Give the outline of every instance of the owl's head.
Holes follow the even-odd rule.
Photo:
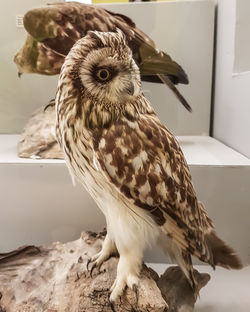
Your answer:
[[[84,90],[91,96],[101,101],[114,103],[128,101],[133,97],[136,97],[141,94],[141,83],[139,70],[135,62],[132,57],[132,53],[126,42],[125,35],[119,30],[116,32],[103,32],[91,31],[83,38],[78,41],[71,50],[66,59],[66,64],[73,61],[74,67],[74,71]]]

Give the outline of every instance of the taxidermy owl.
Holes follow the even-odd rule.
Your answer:
[[[161,122],[142,92],[139,68],[133,58],[133,54],[128,45],[127,37],[118,28],[117,32],[90,32],[76,43],[67,56],[61,70],[56,97],[56,130],[58,141],[64,153],[66,162],[72,177],[77,179],[88,191],[106,217],[107,227],[107,234],[100,252],[89,261],[95,267],[100,267],[102,263],[114,253],[118,251],[120,257],[117,269],[117,275],[111,290],[110,301],[114,302],[121,294],[126,286],[135,290],[138,283],[144,249],[148,246],[158,243],[179,265],[185,274],[191,286],[196,290],[196,281],[194,277],[191,256],[195,256],[213,267],[217,265],[227,268],[239,269],[242,265],[239,259],[231,248],[224,243],[216,234],[214,227],[203,206],[198,200],[192,182],[188,166],[178,143],[175,138]]]
[[[191,112],[191,107],[179,92],[175,86],[177,83],[188,84],[188,78],[182,67],[172,60],[170,56],[156,48],[154,41],[137,27],[129,17],[106,10],[100,7],[73,2],[50,4],[48,6],[31,10],[26,13],[23,20],[25,29],[28,33],[25,43],[21,50],[16,55],[14,60],[18,68],[19,74],[26,73],[36,73],[50,75],[58,74],[66,56],[75,42],[86,35],[89,30],[106,31],[115,31],[117,27],[124,32],[127,42],[133,53],[133,57],[140,70],[141,78],[145,81],[166,83],[185,107]]]

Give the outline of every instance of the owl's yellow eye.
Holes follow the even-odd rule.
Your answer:
[[[109,79],[110,77],[110,71],[108,69],[102,68],[104,69],[99,69],[96,73],[97,78],[101,80],[101,81],[105,81]]]

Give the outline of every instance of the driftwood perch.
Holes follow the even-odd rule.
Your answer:
[[[18,149],[18,156],[24,158],[40,158],[44,159],[48,158],[53,159],[64,159],[63,154],[56,140],[55,135],[55,118],[56,118],[54,101],[51,101],[51,103],[45,107],[42,107],[33,113],[23,130],[21,136],[17,149]]]
[[[108,312],[112,311],[109,301],[109,289],[115,278],[118,258],[112,257],[102,265],[100,272],[94,270],[92,278],[86,268],[87,260],[94,254],[99,251],[105,234],[88,233],[84,232],[78,240],[64,244],[60,243],[54,243],[47,247],[39,247],[30,246],[22,247],[12,252],[0,255],[0,312],[84,312]],[[164,312],[169,311],[174,312],[183,311],[188,312],[193,311],[195,300],[194,295],[182,272],[176,267],[171,267],[160,277],[151,269],[144,265],[141,273],[137,299],[135,293],[129,289],[125,291],[120,301],[115,304],[115,311],[120,312],[136,311],[145,312]],[[196,275],[200,288],[206,285],[210,278],[209,274],[200,274],[196,271]]]

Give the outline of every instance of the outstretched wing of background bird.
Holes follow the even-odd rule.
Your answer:
[[[136,27],[135,23],[127,16],[109,11],[97,6],[87,5],[75,2],[60,3],[52,4],[45,7],[29,10],[24,17],[24,27],[29,34],[23,48],[15,55],[15,60],[20,74],[25,72],[52,75],[59,73],[65,57],[77,40],[85,36],[89,30],[108,31],[115,31],[117,27],[125,33],[129,45],[133,52],[133,56],[140,70],[142,80],[153,82],[162,82],[169,86],[184,106],[191,112],[191,107],[178,91],[174,85],[179,83],[188,84],[188,78],[182,67],[172,60],[169,55],[157,49],[153,40],[142,31]]]

